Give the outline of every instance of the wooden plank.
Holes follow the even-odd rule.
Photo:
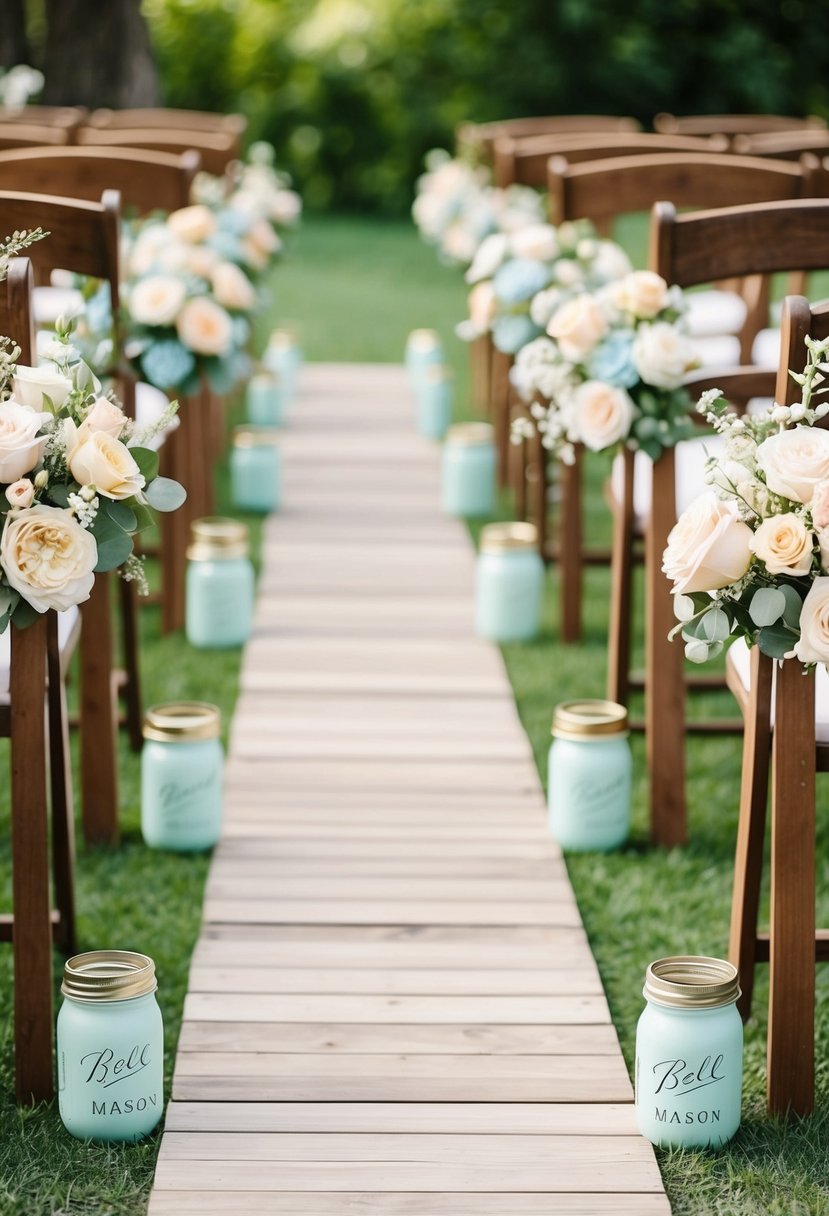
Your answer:
[[[452,857],[446,858],[409,858],[405,856],[386,859],[351,857],[339,861],[333,858],[309,859],[300,865],[280,858],[238,858],[219,850],[213,859],[210,874],[222,878],[248,875],[252,878],[270,875],[276,884],[284,878],[298,879],[323,877],[349,879],[363,878],[410,879],[433,878],[437,879],[458,878],[514,882],[525,880],[532,883],[547,875],[552,880],[559,880],[564,865],[545,859],[538,861],[501,861],[497,859]]]
[[[334,923],[358,925],[362,924],[391,923],[410,925],[424,924],[487,925],[521,926],[527,925],[574,926],[581,922],[575,901],[502,902],[493,900],[457,902],[429,900],[387,900],[375,903],[357,900],[283,900],[278,898],[241,900],[208,898],[204,908],[204,920],[228,923]]]
[[[189,1019],[252,1022],[374,1022],[382,1024],[421,1022],[443,1024],[597,1024],[610,1022],[604,998],[592,996],[534,997],[415,996],[387,997],[376,995],[313,995],[219,994],[189,993],[185,1001],[185,1017]]]
[[[493,886],[489,879],[468,878],[461,875],[448,878],[325,877],[316,879],[304,874],[291,877],[224,875],[218,865],[213,871],[208,883],[209,897],[216,899],[244,900],[249,899],[261,900],[276,894],[280,900],[296,899],[305,901],[332,900],[384,901],[391,906],[400,901],[481,902],[492,896]],[[498,885],[499,900],[506,904],[531,901],[573,903],[572,893],[563,871],[545,880],[501,881]]]
[[[330,1192],[318,1193],[259,1191],[191,1191],[155,1189],[151,1197],[148,1216],[312,1216],[432,1216],[587,1216],[670,1216],[671,1210],[666,1195],[657,1193],[532,1193],[522,1192],[487,1194],[479,1193]]]
[[[339,790],[345,787],[394,790],[403,785],[411,789],[444,791],[476,789],[502,790],[507,797],[521,790],[538,791],[538,776],[529,761],[496,761],[492,763],[439,761],[427,766],[417,763],[382,760],[372,764],[364,761],[331,760],[322,765],[316,760],[275,760],[263,758],[254,762],[246,761],[244,765],[232,759],[227,767],[226,776],[231,784],[238,770],[247,766],[248,776],[285,791],[298,787]]]
[[[270,759],[296,759],[312,758],[320,762],[343,759],[351,760],[392,759],[407,762],[414,760],[436,761],[458,759],[485,762],[525,759],[529,750],[526,740],[502,736],[459,739],[448,737],[421,737],[401,732],[397,735],[385,738],[367,733],[340,736],[332,734],[310,734],[305,738],[292,735],[286,737],[270,731],[263,725],[247,731],[242,723],[235,730],[234,753],[237,758],[254,760],[262,755],[263,745],[267,745]],[[305,685],[332,687],[339,682],[334,676],[326,676],[322,682],[304,681]],[[296,682],[283,677],[283,683],[302,683],[304,678],[298,673]],[[382,677],[378,682],[384,686],[392,682]],[[404,686],[407,681],[399,681],[397,686]]]
[[[364,839],[326,833],[316,837],[304,834],[282,839],[268,836],[259,826],[234,833],[230,824],[221,842],[222,856],[236,856],[279,857],[286,861],[299,861],[304,858],[319,859],[342,857],[379,858],[399,858],[403,848],[399,837],[369,836]],[[469,857],[479,859],[560,860],[560,852],[552,840],[535,835],[514,839],[510,837],[480,837],[477,833],[467,832],[465,836],[437,838],[432,836],[405,840],[406,857],[423,859],[436,858],[441,859]]]
[[[603,990],[595,966],[577,970],[569,966],[556,970],[471,971],[437,970],[369,970],[353,968],[315,970],[308,968],[274,970],[268,967],[219,969],[214,967],[192,967],[189,979],[189,992],[230,993],[247,993],[429,995],[601,995]]]

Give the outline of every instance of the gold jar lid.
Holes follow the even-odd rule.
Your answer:
[[[272,331],[268,340],[268,346],[283,349],[289,349],[298,346],[298,340],[296,331],[287,327],[282,327]]]
[[[159,704],[148,708],[145,713],[143,735],[147,739],[165,742],[187,742],[218,738],[221,728],[221,715],[218,707],[209,703],[192,701],[188,702],[183,701]]]
[[[643,994],[648,1000],[661,1005],[676,1008],[695,1009],[716,1008],[736,1002],[741,993],[737,969],[729,961],[703,956],[674,956],[655,961],[647,968]]]
[[[280,432],[277,428],[267,427],[240,426],[233,429],[233,446],[239,448],[246,448],[262,446],[278,446]]]
[[[500,522],[487,525],[481,529],[479,545],[480,552],[501,552],[509,550],[533,550],[537,548],[538,540],[538,533],[534,524],[522,522]]]
[[[446,443],[470,446],[490,444],[494,442],[494,430],[491,424],[482,422],[456,424],[450,427],[446,434]]]
[[[410,350],[421,351],[426,351],[431,350],[441,345],[440,338],[436,330],[425,328],[419,328],[410,332],[407,341],[407,346]]]
[[[574,739],[603,737],[626,733],[628,729],[628,715],[625,707],[611,701],[596,699],[586,699],[564,702],[557,706],[554,712],[552,724],[552,734],[557,737]]]
[[[198,519],[191,524],[191,543],[187,550],[187,559],[197,561],[222,560],[247,556],[249,549],[247,528],[243,523],[231,518],[215,516]]]
[[[259,370],[249,378],[248,383],[249,387],[253,385],[260,385],[277,391],[281,383],[279,373],[268,369]]]
[[[154,961],[147,956],[134,952],[115,950],[99,950],[76,955],[65,962],[61,991],[63,995],[79,1001],[92,1002],[107,1002],[128,1000],[154,992],[157,987]]]

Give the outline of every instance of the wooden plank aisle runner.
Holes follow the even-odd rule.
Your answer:
[[[354,1213],[419,1216],[625,1213],[664,1216],[670,1211],[651,1147],[635,1134],[631,1086],[561,857],[545,830],[543,796],[499,654],[473,636],[473,552],[464,526],[439,514],[438,450],[414,435],[413,406],[401,368],[322,365],[305,370],[304,391],[284,440],[285,510],[267,524],[255,635],[247,649],[228,765],[226,829],[212,863],[201,937],[194,955],[173,1087],[149,1216]]]

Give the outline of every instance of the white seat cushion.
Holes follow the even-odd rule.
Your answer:
[[[705,368],[732,368],[740,363],[741,348],[740,341],[736,336],[725,334],[710,336],[691,336],[690,341],[700,365]]]
[[[53,326],[59,317],[63,316],[69,318],[75,317],[84,311],[84,299],[82,293],[74,288],[47,286],[40,286],[33,289],[33,310],[36,327]]]
[[[678,515],[697,497],[707,489],[704,478],[705,466],[708,456],[717,456],[724,451],[724,441],[718,434],[680,442],[675,450],[676,492],[676,510]],[[641,530],[650,512],[652,478],[652,461],[642,453],[636,452],[634,462],[634,514],[637,525]],[[616,503],[621,501],[624,474],[622,457],[617,457],[614,461],[611,478],[611,491]]]
[[[163,391],[145,382],[138,382],[135,387],[136,431],[141,431],[157,422],[169,405],[169,399]],[[169,426],[146,442],[145,446],[157,451],[164,443],[168,435],[180,425],[179,419],[176,415]]]
[[[780,330],[775,328],[767,328],[759,331],[752,346],[752,363],[760,367],[777,368],[780,357]]]
[[[739,334],[745,322],[747,314],[747,308],[743,298],[734,292],[715,289],[706,289],[689,292],[686,297],[687,306],[686,321],[688,333],[693,337],[707,337]]]
[[[0,703],[8,705],[9,701],[10,663],[10,645],[11,631],[7,628],[0,636]],[[58,635],[59,647],[61,651],[65,649],[76,627],[79,617],[80,611],[78,607],[72,607],[64,612],[58,613]]]
[[[829,743],[829,674],[823,664],[818,664],[816,670],[816,712],[815,716],[816,740],[820,743]],[[750,687],[750,650],[744,639],[738,637],[731,645],[727,654],[727,662],[737,675],[744,688],[748,691]],[[774,723],[774,701],[772,698],[771,717],[772,727]]]

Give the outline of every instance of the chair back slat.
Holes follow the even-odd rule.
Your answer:
[[[593,115],[556,115],[524,117],[479,124],[465,123],[459,126],[456,133],[456,147],[459,154],[468,151],[480,153],[488,162],[492,157],[495,140],[501,137],[516,138],[549,134],[600,132],[635,132],[641,130],[641,124],[632,117]]]
[[[802,373],[807,363],[806,337],[810,336],[817,340],[825,340],[829,335],[829,302],[823,302],[813,305],[803,296],[787,296],[783,302],[781,314],[781,352],[775,396],[775,400],[782,404],[791,405],[800,400],[801,389],[788,372]],[[829,425],[829,420],[823,424]]]
[[[11,338],[20,350],[20,363],[31,366],[35,345],[34,325],[32,307],[33,274],[31,260],[27,257],[11,258],[6,279],[0,286],[0,335]]]
[[[64,128],[72,131],[86,119],[88,112],[85,107],[79,106],[26,105],[21,107],[0,107],[0,124],[20,123],[26,125]]]
[[[120,200],[117,191],[106,191],[99,203],[75,199],[0,191],[0,231],[5,232],[41,227],[50,234],[47,238],[31,246],[27,252],[36,272],[63,269],[113,282],[117,294]]]
[[[77,131],[77,142],[79,146],[115,147],[143,149],[180,155],[192,149],[200,153],[203,170],[216,176],[222,176],[239,155],[239,140],[233,132],[185,131],[167,128],[99,128],[83,126]]]
[[[65,145],[71,142],[71,131],[68,127],[10,121],[0,121],[0,150],[4,149],[44,145]]]
[[[163,108],[106,109],[100,107],[87,116],[86,125],[101,129],[118,129],[139,128],[148,130],[160,127],[183,131],[230,133],[243,137],[247,128],[247,120],[242,114],[223,114],[204,111]]]
[[[812,153],[819,156],[829,154],[829,129],[808,127],[794,130],[777,131],[746,135],[734,136],[732,147],[734,152],[741,155],[776,158],[787,160],[798,160],[803,153]]]
[[[670,113],[660,113],[655,116],[653,123],[654,128],[657,132],[696,135],[717,134],[732,135],[749,134],[794,129],[827,127],[825,119],[815,116],[797,117],[763,114],[733,114],[676,116]]]
[[[500,137],[495,141],[493,159],[495,181],[501,188],[513,183],[544,188],[548,181],[548,163],[551,156],[562,156],[571,164],[617,157],[662,153],[722,153],[727,151],[727,140],[723,137],[692,137],[626,132],[546,134],[522,138]]]

